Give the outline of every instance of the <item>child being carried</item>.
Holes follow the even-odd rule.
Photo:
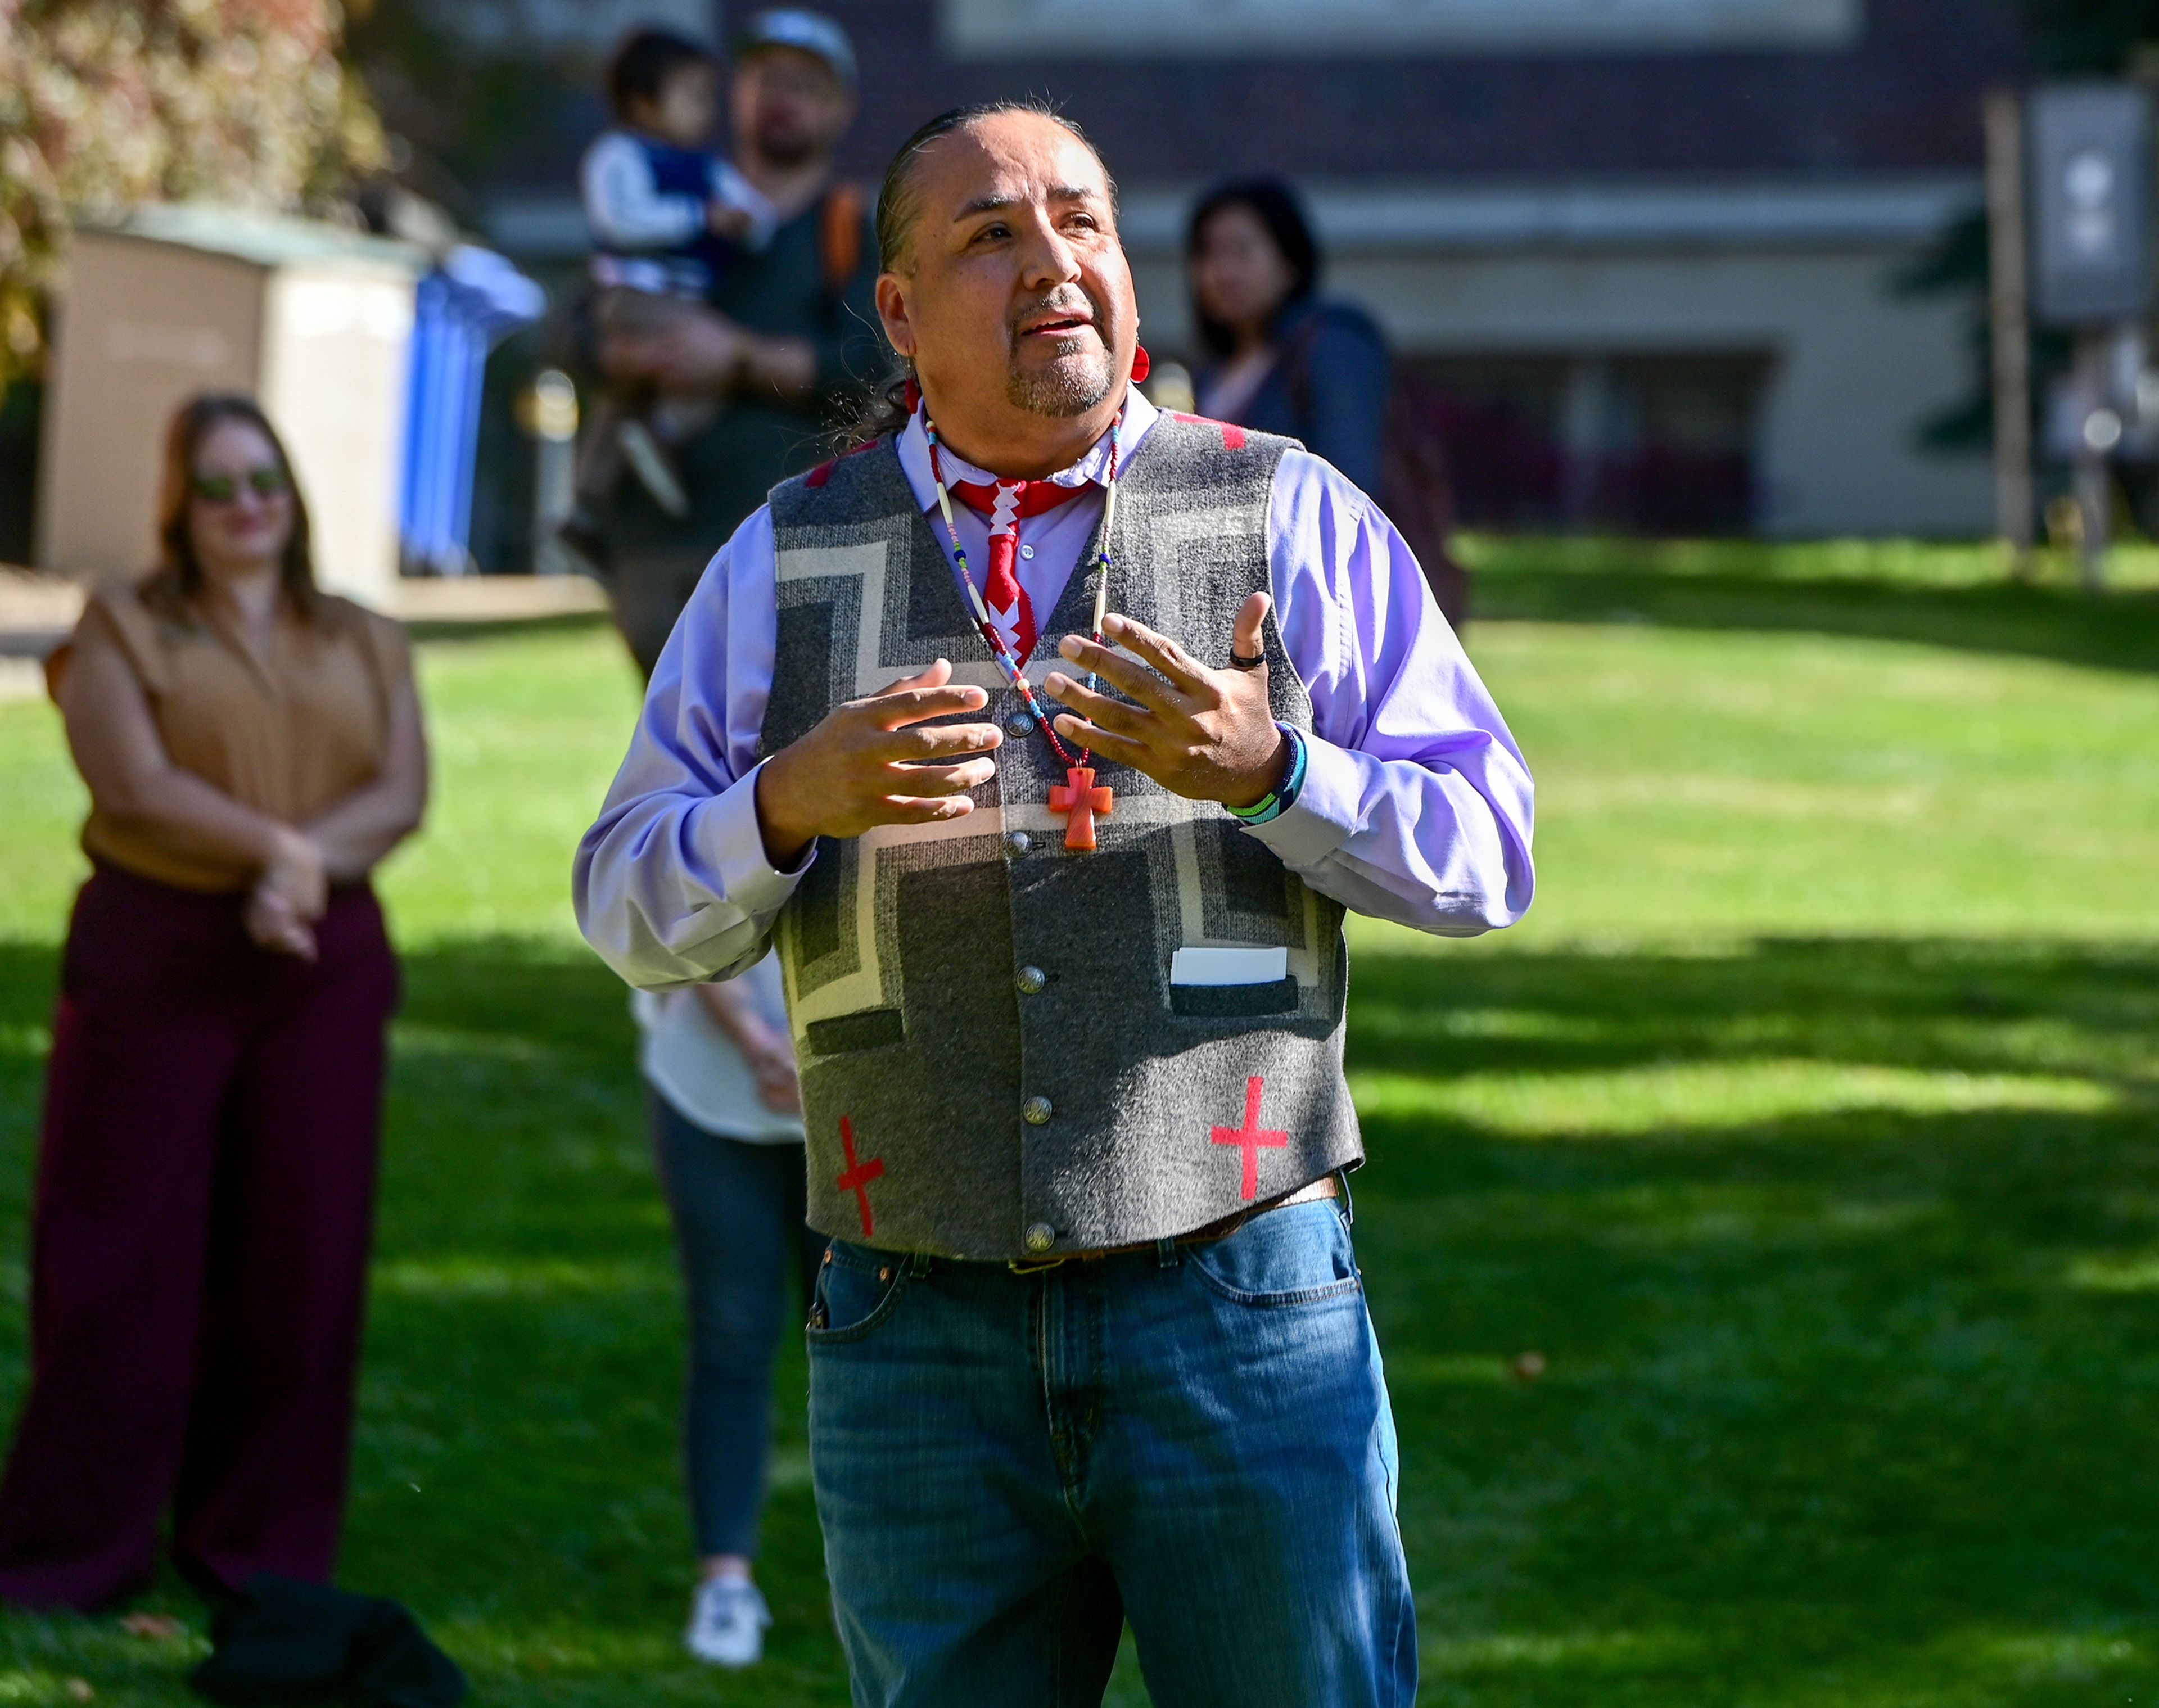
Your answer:
[[[617,123],[593,142],[580,168],[584,210],[593,236],[594,325],[600,336],[657,337],[711,311],[705,300],[745,250],[763,250],[779,219],[770,202],[735,168],[707,147],[717,111],[717,71],[709,52],[670,30],[644,28],[625,39],[608,66],[608,91]],[[707,426],[717,407],[709,395],[670,392],[663,383],[618,384],[609,391],[588,435],[577,485],[580,510],[606,499],[626,464],[662,510],[679,518],[690,506],[670,448]]]

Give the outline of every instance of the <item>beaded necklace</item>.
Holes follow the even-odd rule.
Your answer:
[[[970,598],[977,626],[1008,681],[1067,769],[1067,783],[1049,790],[1050,810],[1067,815],[1066,849],[1092,851],[1096,846],[1093,817],[1112,810],[1115,792],[1095,784],[1090,750],[1083,748],[1077,758],[1061,740],[1002,634],[992,621],[956,531],[950,493],[942,473],[937,432],[924,409],[923,421],[940,512],[957,567]],[[1091,638],[1098,646],[1102,641],[1111,563],[1110,546],[1118,496],[1118,432],[1123,417],[1121,411],[1111,430],[1105,507],[1098,553]],[[1091,692],[1097,687],[1097,674],[1090,671],[1086,685]]]

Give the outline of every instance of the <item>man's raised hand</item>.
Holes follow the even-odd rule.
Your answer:
[[[853,837],[879,825],[932,822],[962,816],[974,809],[965,792],[989,780],[996,768],[987,755],[1002,743],[1002,733],[993,722],[929,726],[925,720],[983,709],[988,696],[980,687],[950,686],[951,665],[941,658],[919,674],[900,681],[879,693],[842,704],[807,733],[771,758],[758,772],[754,795],[767,857],[775,869],[790,870],[816,836]]]
[[[1059,672],[1047,677],[1047,691],[1073,711],[1054,720],[1059,734],[1101,756],[1136,769],[1179,795],[1245,807],[1256,804],[1281,782],[1290,758],[1288,743],[1275,723],[1269,702],[1267,667],[1210,669],[1198,663],[1173,641],[1129,618],[1113,614],[1104,620],[1104,636],[1133,656],[1070,634],[1059,644],[1060,656],[1125,693],[1136,706],[1095,691]],[[1264,657],[1263,625],[1271,603],[1268,595],[1255,592],[1240,608],[1229,640],[1232,656]]]

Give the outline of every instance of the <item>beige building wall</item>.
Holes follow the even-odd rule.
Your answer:
[[[410,265],[359,252],[277,259],[273,242],[304,251],[313,234],[303,226],[233,226],[256,254],[90,229],[77,233],[60,314],[42,457],[39,564],[81,580],[137,572],[153,561],[156,492],[166,422],[182,401],[206,390],[254,395],[285,439],[311,514],[318,580],[327,588],[379,606],[390,600],[399,579],[397,520],[415,282]],[[336,233],[316,246],[360,246]]]
[[[56,360],[42,442],[38,562],[44,567],[87,580],[140,571],[153,562],[156,490],[165,423],[182,401],[205,390],[255,391],[259,378],[262,299],[260,268],[241,260],[101,232],[82,230],[75,237],[67,286],[60,298]]]
[[[1772,361],[1758,427],[1759,528],[1775,535],[1966,534],[1986,531],[1992,515],[1989,467],[1982,458],[1929,454],[1916,443],[1921,422],[1966,395],[1972,380],[1963,318],[1954,303],[1896,298],[1888,286],[1896,256],[1877,251],[1827,255],[1522,256],[1430,262],[1349,258],[1337,272],[1338,287],[1371,304],[1406,349],[1454,353],[1497,351],[1627,353],[1766,352]]]
[[[293,266],[270,275],[267,293],[267,336],[259,396],[286,441],[310,510],[318,580],[325,587],[376,605],[386,603],[397,584],[399,549],[397,521],[414,292],[408,277]]]
[[[1892,286],[1929,227],[1957,204],[1954,186],[1839,202],[1835,218],[1904,228],[1872,241],[1799,240],[1791,228],[1803,220],[1827,224],[1820,209],[1741,197],[1671,199],[1640,215],[1619,198],[1555,196],[1530,210],[1541,226],[1501,199],[1434,203],[1452,225],[1447,242],[1429,241],[1433,214],[1420,205],[1360,210],[1314,198],[1323,230],[1333,223],[1327,290],[1364,303],[1406,355],[1562,357],[1753,354],[1769,360],[1756,446],[1760,531],[1785,536],[1983,534],[1992,528],[1991,472],[1986,458],[1930,453],[1918,444],[1922,422],[1970,394],[1970,305],[1951,298],[1902,298]],[[1187,298],[1178,259],[1183,202],[1136,198],[1126,225],[1137,264],[1143,337],[1163,349],[1189,344]],[[1623,220],[1671,226],[1688,219],[1718,230],[1721,240],[1649,243],[1608,234]],[[1747,218],[1785,222],[1764,241],[1730,235]],[[1473,221],[1510,222],[1506,235],[1478,241]]]

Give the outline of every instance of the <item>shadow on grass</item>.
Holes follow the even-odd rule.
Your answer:
[[[1648,542],[1513,538],[1478,542],[1474,616],[1480,619],[1601,624],[1643,623],[1680,629],[1807,632],[1926,644],[1965,650],[2021,655],[2134,672],[2159,671],[2159,592],[2124,592],[2094,598],[2068,586],[2017,584],[1999,578],[1934,582],[1893,575],[1805,573],[1806,550],[1721,541],[1694,547]]]
[[[1375,1095],[1357,1198],[1360,1249],[1386,1351],[1404,1456],[1403,1523],[1416,1573],[1429,1680],[1445,1701],[2079,1703],[2140,1695],[2159,1682],[2159,1462],[2142,1448],[2159,1426],[2159,952],[1985,944],[1767,942],[1727,959],[1564,954],[1459,959],[1359,956],[1353,983],[1351,1069]],[[1516,1380],[1509,1364],[1529,1348],[1547,1361],[1540,1380]]]
[[[1741,953],[1706,955],[1581,950],[1446,956],[1361,952],[1354,958],[1349,1065],[1442,1076],[1463,1070],[1527,1072],[1794,1054],[1842,1061],[1965,1071],[2154,1072],[2153,1038],[2159,1031],[2159,945],[1861,938],[1758,939]]]
[[[416,642],[453,642],[486,640],[501,638],[540,638],[580,634],[608,626],[609,619],[604,613],[576,611],[541,617],[474,621],[412,621],[405,625],[406,634]]]
[[[1358,1231],[1403,1437],[1402,1519],[1417,1581],[1429,1700],[1469,1704],[2068,1705],[2141,1695],[2159,1676],[2159,1155],[2151,1145],[2159,949],[1864,940],[1764,942],[1717,959],[1628,953],[1359,957],[1350,1046],[1372,1162],[1357,1178]],[[713,1684],[676,1645],[690,1558],[676,1465],[681,1322],[664,1215],[651,1182],[622,989],[577,951],[498,940],[442,943],[407,957],[345,1580],[406,1597],[471,1668],[487,1702],[543,1705],[708,1700]],[[731,1703],[844,1702],[801,1452],[802,1362],[790,1342],[764,1578],[776,1609],[770,1667],[727,1684]],[[0,945],[0,1132],[6,1138],[3,1240],[18,1253],[28,1124],[53,966],[49,949]],[[0,1619],[0,1678],[77,1673],[118,1700],[179,1702],[176,1671],[101,1624]],[[7,1400],[21,1379],[19,1307],[0,1330]],[[1533,1347],[1549,1361],[1541,1380],[1511,1379],[1509,1361]]]

